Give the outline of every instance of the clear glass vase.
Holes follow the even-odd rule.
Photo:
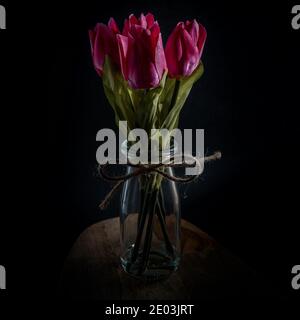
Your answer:
[[[124,270],[128,273],[136,277],[148,280],[156,280],[168,277],[171,273],[177,269],[180,261],[181,246],[180,237],[180,200],[176,184],[175,182],[163,177],[157,173],[150,173],[132,177],[124,183],[121,196],[120,217],[120,225],[121,231],[120,235],[121,245],[121,263]],[[163,169],[168,175],[173,175],[173,169],[168,166]],[[127,168],[127,174],[132,173],[136,168],[129,166]]]

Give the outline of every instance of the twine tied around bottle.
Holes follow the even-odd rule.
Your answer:
[[[170,158],[165,162],[163,161],[157,164],[133,164],[128,160],[127,166],[128,165],[137,169],[131,173],[122,175],[115,176],[109,175],[106,171],[108,164],[100,165],[98,167],[98,172],[101,178],[106,181],[112,182],[116,182],[115,184],[102,201],[99,206],[102,211],[107,208],[111,200],[120,186],[126,181],[131,178],[150,173],[154,172],[160,175],[169,180],[180,183],[189,183],[195,180],[200,176],[202,172],[197,175],[192,175],[184,177],[174,176],[170,175],[162,170],[161,169],[168,167],[176,168],[181,167],[195,167],[196,165],[201,166],[201,161],[208,162],[220,159],[221,157],[221,152],[216,150],[212,155],[201,158],[195,157],[191,155],[180,155],[179,156],[184,156],[185,159],[189,158],[194,163],[187,163],[186,161],[181,163],[176,163],[174,156]]]

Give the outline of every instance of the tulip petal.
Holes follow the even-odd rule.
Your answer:
[[[185,30],[181,33],[181,41],[183,49],[183,55],[182,74],[185,76],[189,75],[194,71],[198,64],[200,59],[199,54],[198,48],[196,46],[193,42],[193,40],[189,33]]]
[[[94,30],[89,30],[89,36],[91,48],[91,52],[93,56],[94,49],[95,37],[95,35]]]
[[[166,49],[165,48],[168,69],[170,77],[173,78],[178,78],[188,76],[192,74],[199,64],[206,37],[206,32],[205,28],[195,20],[183,22],[179,22],[167,40]]]
[[[131,87],[135,89],[143,89],[157,87],[161,80],[165,70],[167,69],[165,55],[159,26],[152,14],[148,13],[145,17],[142,13],[138,20],[134,15],[130,15],[129,19],[124,21],[124,25],[122,34],[116,34],[121,69],[123,76]]]
[[[149,29],[153,26],[155,19],[154,21],[154,17],[153,14],[149,13],[146,15],[147,26]]]
[[[155,51],[157,44],[160,32],[160,30],[159,26],[157,22],[155,22],[151,28],[150,30],[151,36],[151,49],[153,53],[153,62],[155,58]]]
[[[126,19],[124,20],[124,24],[123,28],[122,33],[124,36],[128,36],[129,31],[130,27],[129,25],[129,21],[130,20]]]
[[[139,22],[137,18],[136,18],[134,14],[131,14],[129,17],[129,27],[132,25],[139,24]]]
[[[102,74],[103,70],[103,66],[105,57],[105,53],[107,52],[107,45],[106,43],[110,36],[109,33],[107,26],[101,23],[98,23],[95,28],[94,48],[93,57],[93,61],[96,71],[100,74]]]
[[[161,79],[165,70],[167,70],[166,58],[165,57],[161,33],[160,33],[158,37],[157,43],[155,51],[155,64],[158,76]]]
[[[186,29],[189,33],[190,34],[193,41],[196,46],[198,40],[199,34],[199,25],[195,19],[193,21],[189,23],[189,24],[186,28]]]
[[[138,20],[140,20],[140,24],[142,28],[146,29],[147,27],[147,22],[146,18],[143,13],[140,15],[140,19]]]
[[[117,41],[119,50],[120,60],[121,69],[123,76],[126,79],[124,80],[128,80],[127,61],[128,51],[129,45],[129,41],[130,41],[128,37],[118,34],[117,35]]]
[[[178,24],[169,37],[166,44],[165,51],[166,58],[167,62],[168,70],[171,77],[176,77],[181,74],[180,73],[180,63],[182,56],[182,45],[180,39],[180,34],[182,27]]]
[[[155,63],[152,58],[151,43],[151,39],[145,29],[141,36],[141,37],[133,42],[133,45],[128,52],[127,66],[128,70],[128,81],[129,85],[135,89],[141,89],[155,87],[159,85],[160,79],[156,69]]]
[[[128,82],[131,87],[135,89],[141,89],[157,87],[158,86],[160,82],[160,78],[158,76],[154,63],[150,62],[146,64],[139,61],[135,64],[134,70],[133,68],[129,68],[133,72],[129,71],[128,80]]]
[[[180,36],[184,29],[184,25],[181,21],[177,26],[175,30],[174,38],[175,44],[174,52],[178,61],[180,61],[182,60],[183,52],[181,37],[182,36]]]
[[[142,34],[146,29],[145,29],[141,26],[137,24],[136,24],[132,26],[131,25],[130,34],[135,38],[140,38]]]
[[[206,29],[200,24],[199,25],[199,36],[197,45],[198,47],[200,58],[201,59],[202,54],[203,50],[207,35]]]
[[[118,33],[120,33],[118,26],[115,20],[113,20],[115,19],[111,17],[109,20],[108,25],[108,26],[110,29],[112,31],[117,34]]]

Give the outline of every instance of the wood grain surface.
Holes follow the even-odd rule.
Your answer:
[[[204,299],[240,296],[258,295],[259,296],[267,294],[268,290],[262,286],[254,272],[236,257],[219,245],[211,237],[189,222],[182,220],[182,259],[179,269],[167,279],[162,281],[149,283],[136,279],[126,274],[122,269],[119,262],[119,218],[114,218],[99,222],[87,228],[79,237],[73,246],[65,262],[62,272],[58,291],[60,296],[79,299],[121,300],[132,299],[174,300],[183,299]]]

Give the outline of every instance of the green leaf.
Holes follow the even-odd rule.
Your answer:
[[[111,61],[106,55],[104,66],[103,77],[103,85],[105,94],[114,111],[117,124],[119,120],[126,120],[128,123],[129,130],[137,127],[145,129],[149,135],[151,128],[166,128],[171,130],[177,127],[179,119],[180,112],[187,98],[194,83],[202,76],[204,69],[201,62],[197,69],[188,77],[181,78],[180,80],[172,79],[167,77],[167,72],[164,74],[160,84],[158,87],[146,90],[136,90],[129,87],[122,75]]]
[[[149,133],[152,128],[156,128],[158,119],[159,109],[159,102],[160,96],[164,90],[167,72],[165,72],[160,83],[158,87],[147,90],[143,89],[141,90],[137,90],[130,88],[128,88],[130,98],[133,105],[133,109],[135,110],[136,125],[141,128],[145,129]]]
[[[179,80],[175,80],[174,83],[170,81],[167,88],[168,90],[163,98],[162,104],[164,104],[162,109],[165,114],[167,114],[163,122],[161,127],[171,130],[177,127],[178,123],[179,117],[180,112],[191,90],[194,83],[203,75],[204,69],[202,62],[201,62],[195,71],[188,77],[184,77]]]
[[[159,106],[159,112],[160,110],[159,119],[160,124],[159,126],[160,128],[168,113],[171,105],[171,102],[175,86],[176,79],[167,77],[164,90],[163,91],[160,97]]]
[[[128,126],[131,131],[135,126],[135,118],[133,106],[129,95],[127,82],[124,79],[122,75],[116,68],[108,56],[106,56],[104,65],[103,74],[103,78],[102,76],[104,91],[106,96],[115,113],[117,126],[119,120],[125,120],[128,122]]]

